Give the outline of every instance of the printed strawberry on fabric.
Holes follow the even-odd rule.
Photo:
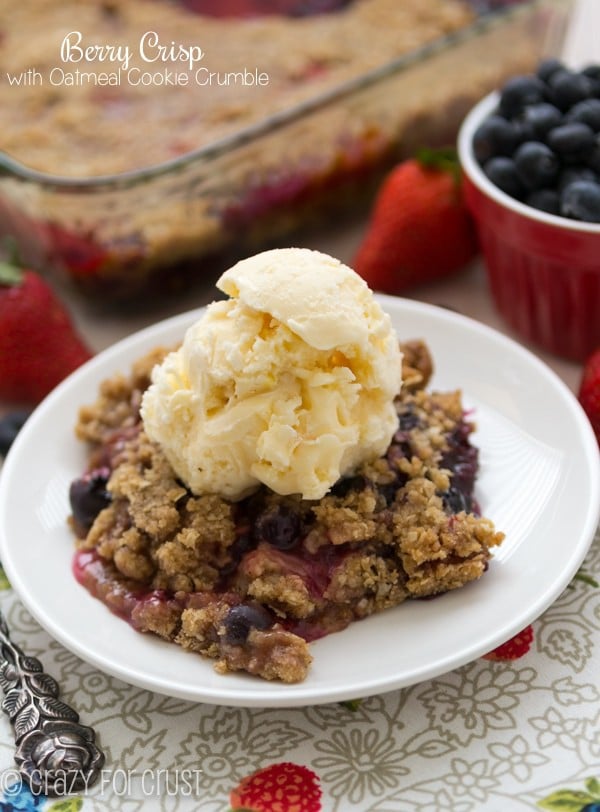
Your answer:
[[[289,762],[281,762],[260,769],[244,778],[230,794],[230,812],[321,812],[321,790],[318,777],[307,767]]]
[[[533,642],[534,636],[533,627],[529,625],[516,635],[483,656],[483,659],[495,661],[507,661],[519,659],[529,651]]]

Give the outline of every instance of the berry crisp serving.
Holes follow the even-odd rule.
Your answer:
[[[429,598],[465,585],[486,573],[493,549],[504,537],[480,512],[474,493],[479,453],[469,440],[474,426],[463,408],[460,391],[438,392],[427,389],[434,365],[426,343],[418,339],[402,343],[402,388],[394,401],[398,426],[385,453],[338,480],[321,499],[304,499],[298,494],[279,495],[264,485],[236,502],[215,494],[193,494],[178,477],[158,444],[149,439],[139,412],[144,393],[150,385],[152,370],[168,353],[160,347],[137,361],[129,375],[118,374],[102,383],[96,402],[81,409],[75,433],[89,448],[87,468],[70,486],[71,526],[77,538],[73,573],[85,588],[138,631],[153,633],[182,647],[214,659],[218,672],[244,671],[263,678],[291,683],[305,680],[311,663],[310,642],[379,611],[389,610],[408,599]]]

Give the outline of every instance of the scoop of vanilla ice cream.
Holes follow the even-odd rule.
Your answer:
[[[201,319],[187,331],[182,345],[153,370],[152,383],[144,395],[141,412],[146,433],[160,445],[176,473],[194,493],[217,493],[233,501],[244,497],[263,483],[278,494],[300,494],[307,499],[320,499],[342,475],[351,473],[360,464],[384,453],[398,425],[393,400],[401,387],[401,353],[389,316],[384,313],[364,281],[354,271],[328,255],[306,249],[289,248],[266,251],[236,264],[222,275],[216,285],[231,298],[210,304]]]

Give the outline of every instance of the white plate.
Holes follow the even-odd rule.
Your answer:
[[[93,400],[100,381],[118,370],[127,371],[131,362],[155,345],[175,343],[201,311],[175,317],[134,335],[98,355],[59,386],[35,411],[11,449],[0,477],[0,556],[12,585],[38,622],[56,639],[89,663],[134,685],[188,700],[230,705],[266,707],[307,705],[371,695],[429,679],[473,660],[511,637],[542,613],[565,588],[580,565],[593,538],[600,514],[600,467],[598,449],[589,424],[572,393],[542,362],[511,340],[474,321],[432,306],[383,296],[379,300],[392,317],[401,339],[425,337],[433,353],[436,369],[433,386],[443,389],[461,388],[467,406],[474,409],[481,466],[476,493],[483,510],[507,536],[485,576],[476,583],[431,601],[409,602],[312,644],[314,660],[308,679],[299,685],[274,684],[244,675],[217,676],[210,661],[153,637],[135,632],[78,584],[71,572],[73,539],[67,527],[69,482],[84,469],[85,450],[72,433],[78,407]]]

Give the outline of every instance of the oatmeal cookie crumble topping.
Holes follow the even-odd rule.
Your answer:
[[[136,363],[129,376],[117,375],[103,383],[96,403],[81,410],[76,432],[90,446],[89,471],[106,471],[106,500],[87,526],[74,514],[71,522],[78,537],[75,571],[82,584],[141,632],[152,632],[183,647],[214,659],[218,672],[243,671],[269,679],[298,683],[306,677],[311,661],[308,642],[374,613],[394,607],[407,599],[431,597],[476,580],[487,570],[491,548],[503,541],[490,520],[481,517],[473,493],[478,454],[468,440],[473,426],[465,418],[459,392],[436,393],[425,390],[433,369],[430,355],[423,341],[403,344],[405,389],[396,400],[398,428],[385,454],[339,482],[321,500],[304,500],[297,496],[281,496],[263,488],[237,504],[214,495],[195,496],[178,480],[160,448],[148,439],[139,420],[139,405],[152,368],[168,350],[158,349]]]

